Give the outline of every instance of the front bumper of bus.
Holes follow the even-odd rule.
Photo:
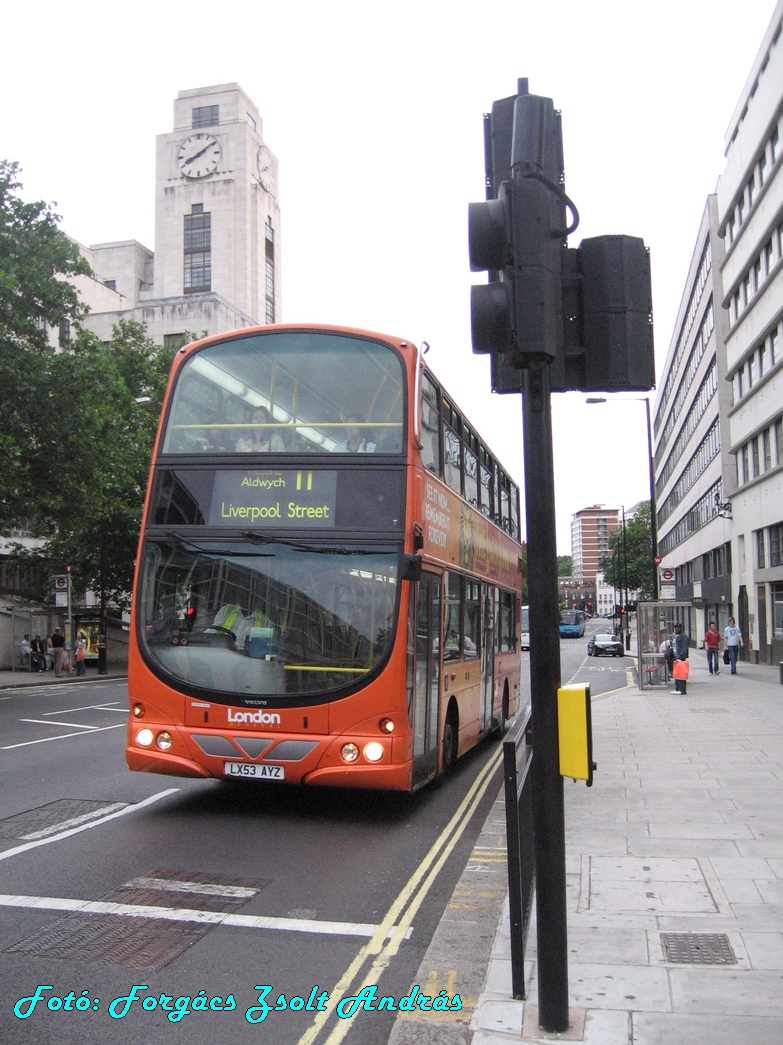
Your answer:
[[[126,748],[126,761],[132,771],[201,778],[236,779],[225,771],[227,763],[261,767],[284,766],[284,783],[410,791],[411,787],[410,739],[398,736],[388,737],[344,735],[339,738],[297,734],[235,734],[179,729],[170,725],[144,725],[152,736],[152,743],[139,743],[139,726],[133,723]],[[247,740],[270,743],[257,758],[250,759],[240,745]],[[281,757],[285,746],[314,745],[303,757],[294,759]],[[382,758],[372,764],[363,753],[372,744],[383,746]],[[346,746],[355,746],[359,753],[354,761],[346,762],[341,753]],[[170,749],[163,751],[156,746],[156,738],[162,733],[171,739]],[[209,754],[203,748],[211,746],[212,740],[221,753]],[[274,754],[279,748],[280,756]]]

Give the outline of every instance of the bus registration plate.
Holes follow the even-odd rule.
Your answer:
[[[224,775],[231,777],[239,777],[278,780],[283,780],[285,775],[284,766],[241,762],[224,762]]]

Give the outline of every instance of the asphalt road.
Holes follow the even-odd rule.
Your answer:
[[[498,743],[485,743],[464,759],[443,786],[407,796],[170,778],[127,772],[123,752],[128,705],[125,683],[106,680],[0,692],[0,1043],[151,1042],[273,1042],[277,1045],[384,1045],[396,1014],[362,1009],[340,1020],[336,1004],[376,984],[378,997],[402,998],[411,991],[418,968],[499,787]],[[560,640],[562,683],[590,681],[593,697],[629,684],[632,660],[586,657],[587,639],[606,624],[590,620],[584,638]],[[270,988],[263,999],[271,1008],[282,994],[286,1004],[252,1024],[264,1011],[255,986]],[[523,691],[527,689],[528,653],[522,655]]]
[[[416,972],[499,787],[498,743],[488,742],[465,758],[443,786],[407,796],[180,779],[129,773],[123,759],[127,698],[123,682],[101,681],[0,692],[0,1043],[186,1042],[273,1042],[277,1045],[370,1045],[387,1042],[395,1013],[363,1010],[340,1020],[336,1004],[375,984],[378,995],[398,999],[410,993]],[[288,1007],[270,1011],[260,1023],[247,1021],[263,1014],[255,985],[271,987],[265,999],[271,1007],[282,994]],[[190,1010],[179,1020],[176,1005]]]

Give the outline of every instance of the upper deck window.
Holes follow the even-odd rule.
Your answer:
[[[402,360],[390,345],[370,339],[313,331],[285,331],[239,337],[213,344],[189,357],[179,374],[162,444],[162,453],[394,453],[404,451],[404,372]]]

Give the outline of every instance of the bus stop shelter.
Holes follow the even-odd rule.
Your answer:
[[[688,611],[693,609],[693,603],[667,600],[655,602],[638,602],[636,627],[637,628],[638,684],[641,690],[653,688],[669,688],[671,681],[670,669],[667,661],[666,652],[674,634],[674,625],[687,619]]]

